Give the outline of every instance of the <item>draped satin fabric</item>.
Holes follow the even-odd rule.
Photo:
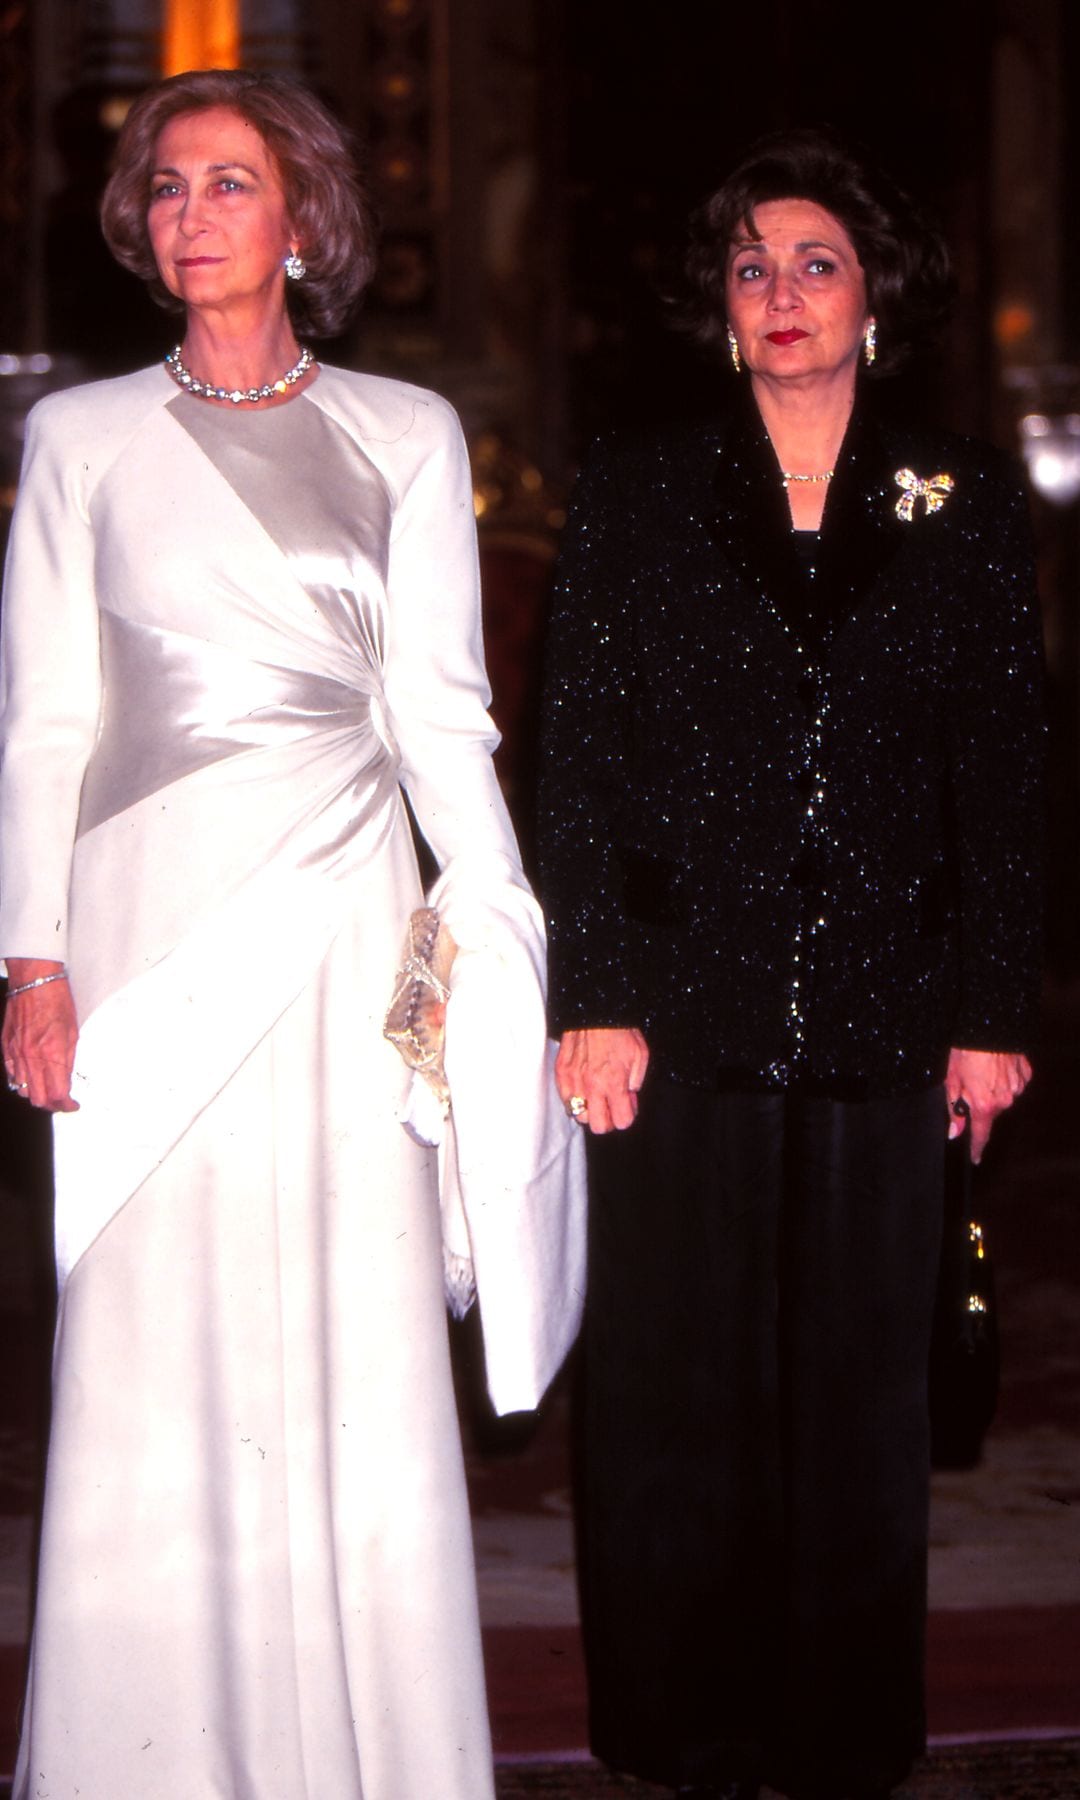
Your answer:
[[[371,862],[389,831],[402,824],[398,754],[386,721],[382,684],[390,507],[386,481],[344,430],[310,403],[267,413],[223,415],[178,396],[166,410],[173,425],[167,493],[196,491],[196,509],[159,504],[153,544],[154,578],[112,581],[101,604],[102,727],[83,785],[72,873],[70,958],[81,1027],[73,1091],[83,1112],[58,1130],[58,1263],[61,1282],[115,1211],[159,1162],[317,969],[350,901],[350,879]],[[145,1052],[165,1018],[175,1036],[167,1071]],[[319,472],[316,480],[281,480],[291,465]],[[233,569],[260,569],[239,595]],[[208,561],[207,537],[228,551]],[[125,875],[123,905],[117,906],[117,871]],[[211,832],[213,855],[197,853]],[[64,1180],[69,1154],[79,1168]]]

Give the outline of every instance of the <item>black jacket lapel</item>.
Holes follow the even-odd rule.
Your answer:
[[[718,504],[711,528],[716,543],[748,584],[798,639],[804,635],[807,619],[807,582],[792,542],[790,514],[776,456],[755,405],[747,392],[731,415],[719,449],[714,488]]]
[[[715,485],[718,504],[711,531],[721,550],[798,642],[817,647],[832,637],[841,624],[859,607],[903,540],[904,525],[896,518],[895,503],[898,494],[888,452],[875,422],[860,409],[854,413],[839,456],[823,516],[815,574],[811,584],[794,548],[790,515],[777,459],[751,396],[747,391],[730,419],[719,449]]]
[[[906,527],[894,510],[900,491],[895,482],[896,467],[874,419],[857,406],[845,437],[823,515],[815,584],[818,616],[822,635],[829,638],[859,608],[903,542]]]

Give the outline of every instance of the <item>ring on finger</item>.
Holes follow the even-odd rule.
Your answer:
[[[22,1093],[28,1091],[28,1084],[24,1082],[17,1082],[9,1077],[7,1083],[9,1091],[16,1093]]]
[[[575,1120],[579,1119],[587,1112],[588,1104],[584,1095],[574,1094],[569,1097],[567,1104],[569,1115]]]

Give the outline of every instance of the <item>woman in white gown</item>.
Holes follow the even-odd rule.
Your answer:
[[[276,79],[217,72],[178,77],[145,95],[128,118],[103,215],[112,249],[186,313],[184,342],[166,366],[50,397],[31,415],[4,608],[0,943],[10,983],[3,1047],[9,1084],[54,1114],[60,1292],[51,1441],[33,1649],[15,1796],[77,1794],[92,1800],[477,1800],[493,1793],[468,1517],[448,1364],[435,1155],[402,1129],[409,1074],[381,1031],[409,915],[422,898],[402,787],[443,871],[435,898],[460,947],[456,969],[481,968],[499,929],[525,972],[515,998],[515,1030],[540,1032],[542,933],[491,768],[467,457],[453,413],[425,390],[318,366],[298,345],[293,318],[322,333],[339,328],[371,268],[368,220],[340,132],[311,95]],[[558,1107],[539,1158],[566,1171]],[[571,1299],[553,1329],[561,1347],[573,1327]],[[529,1404],[527,1379],[502,1404]]]

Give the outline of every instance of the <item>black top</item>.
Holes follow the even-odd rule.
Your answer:
[[[1027,1049],[1035,1032],[1039,963],[1041,756],[1040,646],[1025,494],[1003,455],[967,439],[883,425],[857,411],[838,459],[819,534],[793,533],[777,460],[750,400],[727,420],[597,444],[579,482],[562,550],[550,646],[541,804],[541,870],[551,938],[551,1027],[638,1025],[663,1071],[695,1085],[803,1086],[841,1097],[907,1091],[941,1079],[948,1048]],[[897,471],[925,478],[948,472],[955,484],[937,511],[916,496],[910,522],[897,517]]]

